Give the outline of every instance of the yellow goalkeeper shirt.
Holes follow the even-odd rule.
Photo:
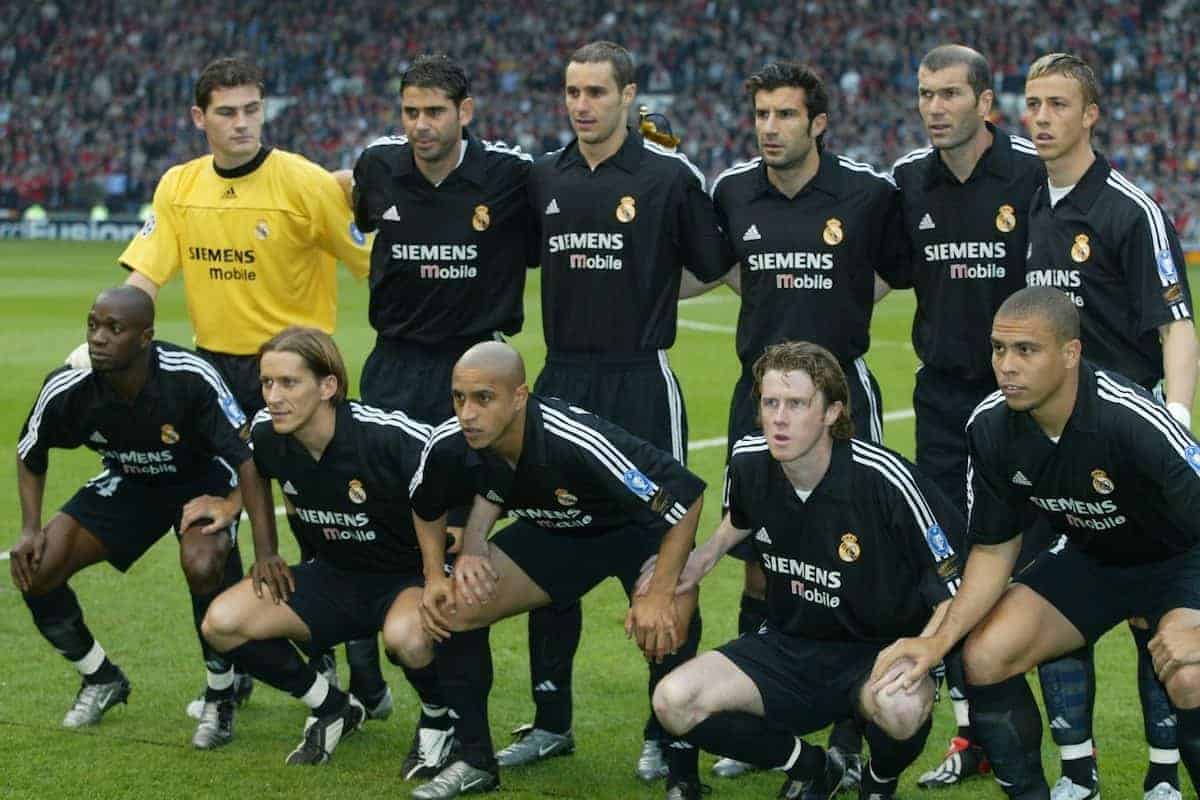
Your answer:
[[[335,327],[337,298],[336,261],[341,259],[357,278],[368,275],[371,243],[354,225],[352,212],[341,186],[329,172],[299,155],[266,147],[251,162],[233,170],[217,170],[211,154],[171,168],[162,177],[153,196],[153,213],[119,258],[120,262],[161,286],[181,270],[197,346],[217,352],[239,355],[255,354],[262,343],[289,325],[309,325],[331,333]]]

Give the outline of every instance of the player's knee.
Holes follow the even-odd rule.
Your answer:
[[[210,605],[201,624],[201,632],[207,642],[219,651],[223,649],[222,644],[227,638],[239,635],[242,621],[242,616],[239,612],[237,603],[232,601],[228,592],[217,597]]]
[[[414,669],[420,669],[431,663],[434,653],[432,640],[424,630],[418,617],[414,614],[398,618],[389,618],[383,630],[383,641],[389,660],[396,664]]]
[[[209,595],[220,589],[223,577],[225,562],[229,552],[228,545],[222,547],[217,541],[196,543],[185,541],[181,549],[181,565],[192,595]]]
[[[652,700],[653,711],[665,729],[673,735],[683,735],[694,725],[692,721],[700,710],[697,706],[698,690],[679,670],[675,670],[660,681],[655,688]]]
[[[1014,655],[1012,648],[995,636],[991,636],[977,628],[968,637],[962,649],[963,669],[966,681],[970,685],[980,686],[998,683],[1016,674]]]
[[[1179,668],[1165,681],[1164,685],[1171,702],[1176,708],[1188,710],[1200,707],[1200,665],[1187,665]]]
[[[902,691],[890,695],[880,692],[875,695],[872,721],[889,737],[897,741],[904,741],[909,739],[919,731],[932,711],[934,692],[933,680],[927,676],[921,682],[915,692],[907,693]]]

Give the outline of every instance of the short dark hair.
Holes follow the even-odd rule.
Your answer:
[[[841,413],[831,428],[831,436],[835,439],[847,440],[853,436],[853,425],[847,379],[836,357],[827,349],[811,342],[799,341],[787,341],[767,347],[754,363],[752,369],[755,399],[761,398],[763,380],[767,371],[792,372],[804,372],[809,376],[818,392],[824,397],[827,407],[835,402],[841,402],[843,406]]]
[[[320,380],[332,375],[337,381],[338,387],[331,401],[335,406],[346,399],[348,388],[347,372],[344,360],[332,337],[328,334],[316,328],[297,326],[290,326],[274,336],[259,348],[258,357],[260,362],[263,355],[268,352],[290,352],[299,356],[308,368]]]
[[[611,65],[613,73],[618,89],[622,89],[626,86],[635,83],[635,69],[633,59],[628,50],[616,43],[602,40],[589,43],[579,48],[572,53],[568,63],[599,63],[606,62]]]
[[[1100,94],[1099,83],[1092,68],[1081,57],[1068,53],[1049,53],[1038,58],[1031,65],[1026,78],[1026,82],[1049,75],[1062,75],[1075,79],[1080,85],[1084,107],[1093,104],[1099,106]]]
[[[990,63],[981,53],[969,47],[959,44],[949,44],[936,47],[928,52],[920,63],[919,68],[932,72],[937,72],[952,67],[962,65],[966,67],[968,84],[977,98],[985,91],[993,89],[993,81]]]
[[[400,93],[410,86],[428,89],[441,89],[451,101],[457,105],[470,95],[469,79],[462,66],[445,54],[425,54],[418,57],[402,75]]]
[[[1007,317],[1019,319],[1040,318],[1048,322],[1058,342],[1063,343],[1080,337],[1080,319],[1078,310],[1070,297],[1060,290],[1050,287],[1035,286],[1020,289],[1005,300],[996,312],[995,318]]]
[[[256,86],[261,94],[265,94],[264,73],[254,64],[248,60],[238,57],[222,57],[210,62],[202,71],[197,81],[194,93],[195,105],[206,111],[214,90],[220,88],[231,88],[252,85]]]
[[[797,62],[784,60],[770,63],[748,77],[744,87],[753,109],[757,93],[785,87],[799,88],[804,91],[806,108],[810,128],[815,117],[821,114],[828,114],[829,100],[823,81],[813,69]],[[822,145],[824,133],[817,137],[818,149]]]

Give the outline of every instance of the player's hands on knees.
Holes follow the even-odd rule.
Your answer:
[[[929,637],[901,638],[879,653],[868,681],[871,691],[890,695],[900,691],[911,693],[918,691],[923,681],[934,667],[942,660],[944,653],[936,641]]]
[[[1180,628],[1169,628],[1159,631],[1151,640],[1148,648],[1153,661],[1155,671],[1160,681],[1165,682],[1182,666],[1200,663],[1200,628]]]
[[[34,577],[40,568],[47,544],[47,539],[44,529],[23,530],[22,536],[10,551],[10,572],[15,586],[23,593],[32,590]]]
[[[263,597],[264,584],[276,605],[286,601],[295,590],[295,581],[290,569],[285,560],[278,553],[260,558],[257,558],[251,568],[252,583],[256,597]]]
[[[634,596],[626,619],[625,630],[628,638],[634,638],[647,659],[659,662],[668,655],[675,653],[680,643],[677,639],[677,611],[673,595],[648,594],[640,596]]]
[[[219,533],[229,528],[241,512],[241,506],[226,498],[210,495],[201,495],[190,500],[183,506],[180,527],[180,532],[186,531],[198,521],[209,520],[198,532],[203,535],[211,535]]]
[[[454,579],[456,590],[467,605],[485,604],[495,596],[499,576],[496,572],[489,555],[464,552],[459,554],[454,564]]]
[[[442,575],[426,579],[420,604],[418,608],[422,625],[426,632],[436,641],[445,641],[451,634],[449,620],[449,615],[456,614],[455,586],[452,578]]]

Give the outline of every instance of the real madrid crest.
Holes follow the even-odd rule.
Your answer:
[[[1107,495],[1112,493],[1115,489],[1115,484],[1107,475],[1105,471],[1101,469],[1096,469],[1091,472],[1093,490],[1100,494]]]
[[[1078,263],[1082,263],[1090,258],[1090,252],[1089,237],[1085,234],[1079,234],[1074,239],[1074,243],[1071,249],[1070,253],[1071,259]]]
[[[268,224],[265,219],[260,219],[255,223],[254,232],[256,237],[261,240],[267,239],[270,233]]]
[[[360,504],[364,503],[367,499],[367,495],[361,481],[357,479],[350,479],[348,487],[348,497],[353,503]]]
[[[561,505],[569,507],[574,505],[578,502],[578,498],[572,494],[566,488],[559,488],[554,491],[557,502]]]
[[[1012,231],[1016,228],[1017,221],[1014,208],[1010,205],[1004,203],[998,210],[995,222],[996,227],[1000,232],[1007,233]]]
[[[488,206],[481,204],[474,207],[472,222],[472,226],[476,231],[481,232],[486,231],[490,225],[490,216]]]
[[[620,198],[615,214],[618,221],[624,223],[632,222],[636,216],[636,202],[634,197],[630,196],[624,196]]]
[[[845,562],[849,563],[857,561],[861,554],[861,547],[856,536],[852,533],[847,533],[842,536],[838,549],[838,557]]]
[[[171,445],[178,443],[180,441],[180,437],[178,433],[171,424],[165,424],[161,426],[161,439],[164,444]]]
[[[835,246],[842,242],[844,235],[841,221],[836,218],[831,218],[826,221],[822,236],[824,242],[830,246]]]

